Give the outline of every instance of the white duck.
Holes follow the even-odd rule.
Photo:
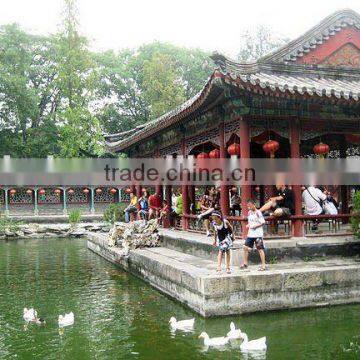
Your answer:
[[[240,329],[236,329],[235,325],[232,321],[230,324],[230,330],[227,334],[227,337],[230,339],[240,339],[242,333]]]
[[[59,327],[64,327],[69,326],[74,324],[74,316],[73,312],[70,312],[70,313],[63,315],[59,315],[58,320]]]
[[[37,311],[35,309],[31,308],[30,309],[24,308],[23,311],[23,319],[27,322],[35,322],[37,318]]]
[[[186,320],[177,321],[175,317],[171,317],[169,321],[172,330],[180,330],[187,331],[192,330],[194,326],[195,318]]]
[[[246,333],[242,332],[241,335],[241,339],[242,337],[243,341],[240,346],[240,349],[246,351],[263,351],[267,349],[266,341],[266,337],[264,337],[254,340],[249,341]]]
[[[218,346],[222,346],[226,345],[229,341],[229,338],[227,337],[223,337],[209,338],[208,334],[206,332],[202,332],[199,337],[204,339],[204,345],[207,346],[214,346],[214,347]]]

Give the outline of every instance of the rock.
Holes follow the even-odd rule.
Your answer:
[[[75,228],[77,229],[70,230],[68,233],[68,235],[75,237],[80,237],[85,235],[86,234],[86,230],[81,228]]]
[[[23,226],[22,231],[25,235],[29,235],[34,233],[34,230],[28,227],[24,227]]]
[[[136,221],[128,224],[122,223],[118,223],[114,224],[110,230],[108,235],[107,240],[108,245],[112,247],[116,246],[121,248],[125,257],[131,249],[146,247],[155,247],[159,245],[158,223],[156,219],[154,219],[147,222],[143,221]]]
[[[10,231],[9,229],[5,229],[5,233],[4,231],[6,237],[14,237],[16,234],[15,233]]]

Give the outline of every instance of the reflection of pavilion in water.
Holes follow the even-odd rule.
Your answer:
[[[125,133],[106,135],[108,149],[114,152],[123,152],[132,157],[148,157],[168,155],[194,155],[198,157],[227,157],[237,155],[242,158],[260,158],[269,156],[279,158],[295,158],[318,155],[323,155],[344,158],[350,155],[359,156],[360,132],[360,15],[350,10],[343,10],[329,16],[302,36],[276,51],[251,64],[241,64],[234,62],[219,54],[211,56],[217,67],[204,87],[197,95],[182,105],[159,118]],[[293,187],[295,197],[295,215],[283,223],[286,235],[303,236],[311,220],[302,214],[301,187],[297,185]],[[350,186],[340,186],[332,189],[341,204],[341,211],[337,217],[323,216],[331,231],[338,231],[349,219]],[[247,215],[246,200],[257,193],[261,204],[274,192],[273,186],[254,186],[242,185],[241,192],[243,215]],[[183,185],[182,190],[184,213],[182,217],[182,229],[193,228],[194,217],[190,212],[190,204],[194,203],[195,193],[193,186]],[[221,208],[224,215],[229,215],[229,194],[227,186],[221,186]],[[171,187],[167,186],[164,192],[170,201]],[[228,217],[232,221],[241,222],[242,218]],[[141,185],[135,190],[141,194]]]

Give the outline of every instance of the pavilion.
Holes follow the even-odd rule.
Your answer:
[[[217,66],[202,90],[192,98],[177,108],[156,119],[125,133],[106,135],[107,149],[112,152],[125,153],[130,157],[149,157],[169,155],[196,155],[218,149],[220,157],[228,157],[231,144],[240,144],[239,155],[243,158],[258,158],[270,156],[264,150],[272,151],[275,158],[308,156],[316,152],[344,158],[350,155],[359,155],[360,133],[360,15],[351,10],[342,10],[330,15],[303,35],[274,52],[259,59],[255,63],[243,64],[237,63],[217,53],[211,57]],[[295,216],[291,217],[291,236],[303,236],[306,217],[302,216],[301,186],[293,186],[295,197]],[[182,189],[184,210],[182,227],[187,230],[192,217],[189,213],[189,199],[195,191],[184,185]],[[349,187],[340,185],[338,196],[341,203],[341,213],[338,217],[344,220],[348,218]],[[226,187],[221,188],[221,207],[224,214],[228,214],[229,204],[229,193]],[[252,196],[253,188],[244,184],[241,188],[242,202]],[[260,187],[262,202],[272,191],[271,187]],[[274,148],[263,146],[270,139]],[[246,216],[246,205],[242,203],[243,215]]]

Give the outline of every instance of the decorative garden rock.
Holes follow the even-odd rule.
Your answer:
[[[153,219],[146,222],[141,220],[125,224],[126,223],[116,223],[112,228],[109,233],[107,238],[108,246],[112,247],[117,246],[122,248],[124,256],[128,255],[129,250],[146,247],[154,247],[158,246],[160,237],[158,233],[158,227],[159,227],[157,219]]]

